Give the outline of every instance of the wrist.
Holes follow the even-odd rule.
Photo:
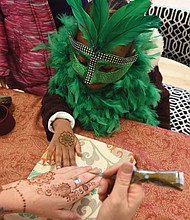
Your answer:
[[[70,121],[66,119],[58,118],[52,123],[52,126],[54,130],[62,128],[66,128],[64,127],[68,126],[66,127],[70,126]]]
[[[1,212],[7,213],[8,212],[25,212],[26,208],[26,201],[20,187],[23,181],[20,180],[6,185],[1,186],[0,193],[0,208]]]
[[[60,119],[64,119],[69,121],[70,122],[70,126],[73,130],[75,124],[75,120],[74,119],[69,113],[65,112],[57,112],[51,116],[48,121],[48,130],[53,133],[54,133],[54,130],[53,123],[55,127],[56,125],[54,124],[55,120]]]

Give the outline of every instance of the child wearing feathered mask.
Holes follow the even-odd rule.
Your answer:
[[[80,0],[66,0],[72,9],[74,17],[64,16],[60,17],[63,27],[56,33],[49,37],[49,45],[43,45],[51,51],[49,63],[55,70],[55,74],[50,81],[48,91],[44,97],[42,103],[42,110],[43,124],[45,128],[48,139],[50,143],[48,152],[47,161],[50,161],[53,153],[55,153],[57,167],[75,165],[75,152],[80,156],[82,155],[79,142],[73,131],[75,120],[84,129],[94,131],[96,136],[103,136],[112,134],[120,129],[120,124],[119,119],[124,118],[141,122],[169,129],[169,94],[162,85],[162,77],[159,71],[157,64],[162,51],[163,43],[162,39],[157,30],[161,22],[158,17],[145,15],[150,6],[150,0],[134,0],[128,3],[126,1],[106,0],[93,0],[88,6],[86,10],[83,9]]]

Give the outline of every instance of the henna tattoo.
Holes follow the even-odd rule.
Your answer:
[[[82,194],[84,193],[83,187],[82,186],[78,188],[79,193]]]
[[[32,178],[28,180],[29,185],[35,185],[42,186],[44,184],[50,184],[51,181],[55,179],[54,177],[55,173],[51,171],[50,171],[46,173]]]
[[[71,190],[71,186],[67,183],[62,183],[58,185],[52,185],[51,187],[39,188],[37,190],[37,194],[41,195],[50,196],[58,196],[64,198],[68,196],[72,191]]]
[[[87,191],[89,188],[87,184],[83,184],[82,187],[84,191]]]
[[[0,186],[0,194],[3,190],[3,189],[1,185]]]
[[[22,181],[21,179],[20,182],[19,180],[15,186],[8,187],[2,190],[6,191],[11,189],[15,189],[17,193],[18,193],[22,200],[23,204],[23,213],[27,212],[26,211],[26,201],[23,194],[22,194],[18,188],[20,184]],[[9,212],[8,209],[7,212]]]
[[[68,195],[69,195],[69,194],[71,191],[71,186],[67,183],[63,183],[61,184],[57,187],[52,187],[52,188],[56,195],[59,195],[63,197],[64,195],[64,197]]]
[[[66,197],[67,201],[68,202],[72,202],[70,201],[74,202],[77,201],[80,196],[80,195],[85,193],[85,191],[88,191],[91,186],[95,186],[95,182],[88,182],[88,183],[81,185],[79,188],[75,189]]]
[[[85,184],[84,184],[76,189],[72,190],[71,191],[71,187],[68,183],[64,183],[64,182],[58,185],[52,185],[51,187],[45,186],[43,188],[41,187],[36,189],[36,191],[38,195],[51,196],[55,196],[65,198],[67,202],[73,202],[77,201],[79,197],[87,191],[88,191],[90,187],[95,185],[95,182],[89,182]],[[40,186],[42,186],[41,184]]]
[[[72,202],[70,201],[75,202],[77,199],[78,201],[78,199],[80,195],[80,193],[78,189],[76,189],[72,191],[66,198],[67,202]]]
[[[74,143],[75,139],[75,135],[70,132],[66,131],[62,132],[58,138],[59,142],[60,143],[66,147],[71,147]]]

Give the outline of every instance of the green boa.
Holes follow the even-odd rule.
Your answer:
[[[156,119],[157,115],[153,108],[156,107],[160,98],[159,91],[150,81],[148,74],[149,70],[152,69],[150,62],[155,57],[146,55],[147,50],[156,47],[150,41],[150,34],[141,34],[136,41],[136,52],[138,55],[138,60],[133,65],[122,79],[101,89],[96,90],[92,90],[85,86],[80,80],[77,74],[72,67],[69,57],[70,46],[68,36],[68,31],[73,33],[74,36],[76,29],[74,18],[65,16],[61,19],[64,24],[58,33],[54,33],[49,39],[49,45],[48,47],[51,51],[51,55],[48,63],[56,70],[56,74],[51,78],[49,85],[49,94],[57,94],[63,97],[66,101],[68,105],[73,111],[73,117],[79,121],[84,129],[89,130],[93,130],[97,136],[101,136],[110,134],[120,128],[119,121],[120,118],[125,118],[157,126],[160,122]]]

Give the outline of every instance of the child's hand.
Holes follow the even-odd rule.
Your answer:
[[[47,156],[47,162],[51,160],[53,153],[55,153],[56,163],[56,165],[57,169],[63,167],[76,165],[75,158],[75,150],[78,156],[82,156],[81,150],[79,142],[72,129],[68,120],[62,119],[56,119],[53,123],[54,130],[55,132],[53,137],[50,143]]]

